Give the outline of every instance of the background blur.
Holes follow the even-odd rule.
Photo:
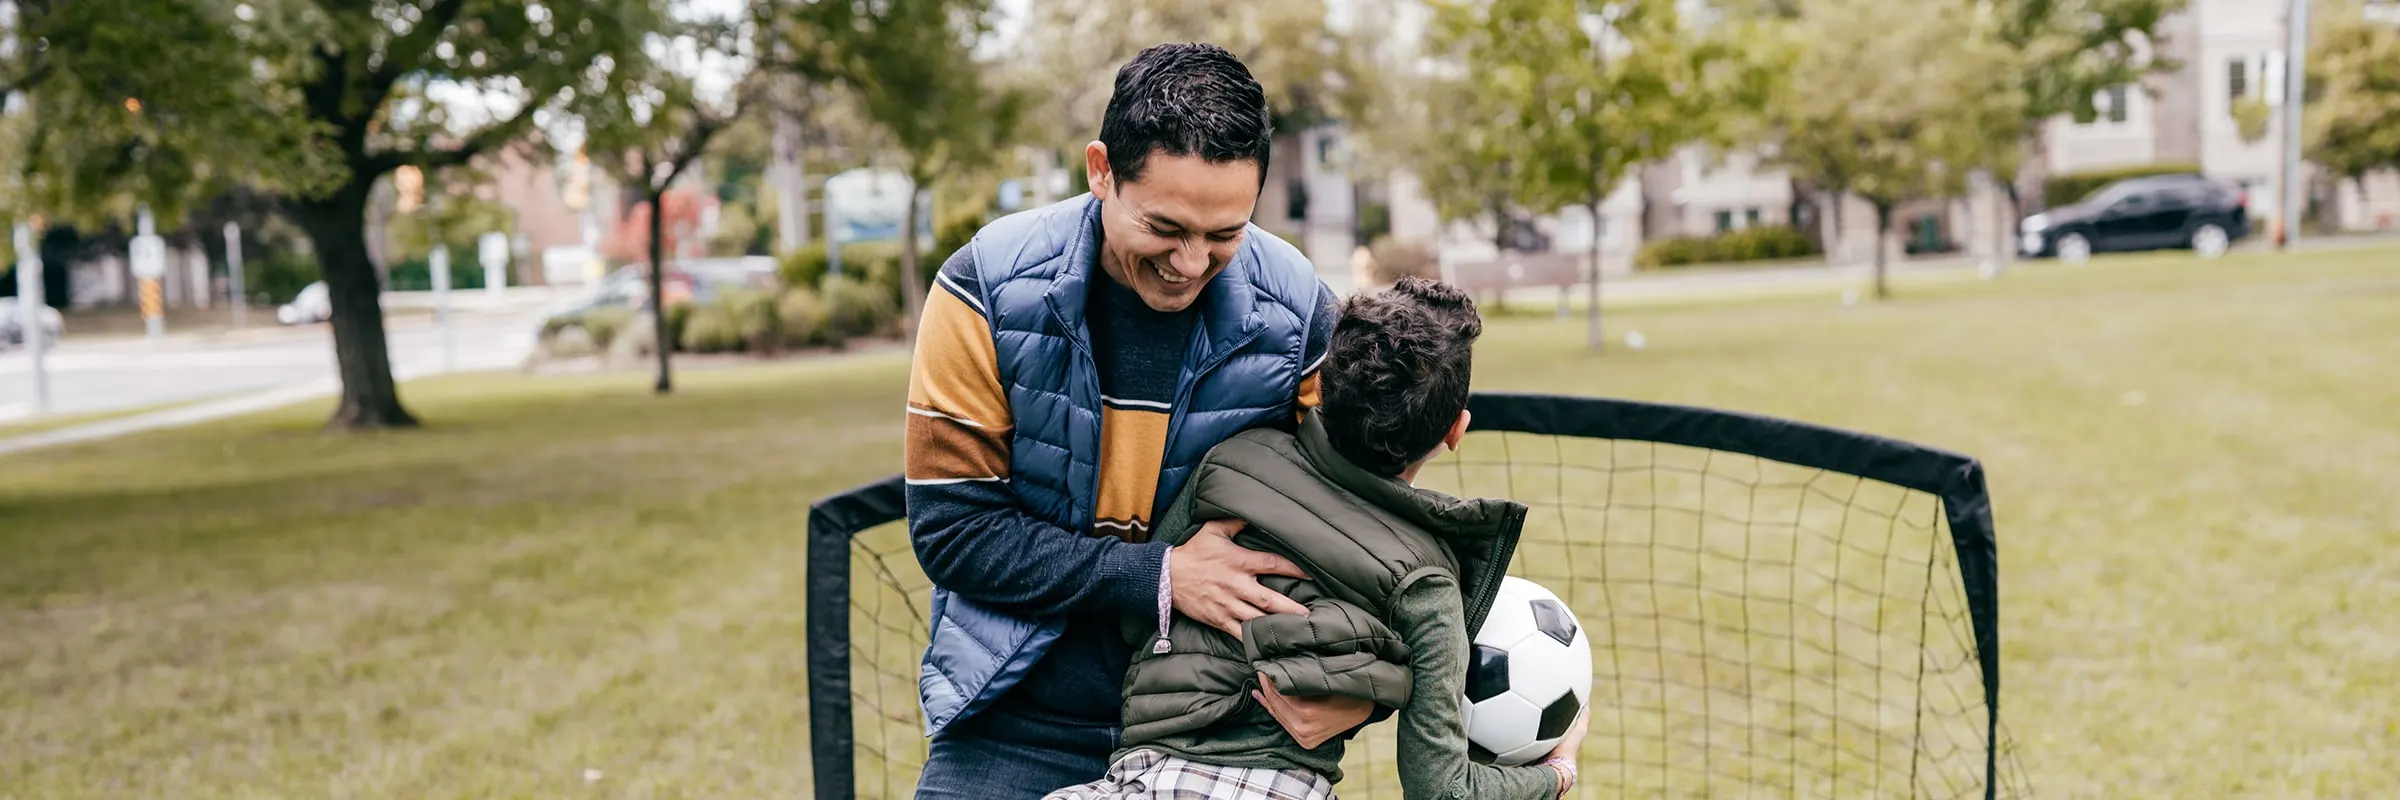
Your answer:
[[[0,3],[0,204],[14,241],[0,253],[0,551],[0,797],[794,795],[807,785],[800,572],[807,502],[896,471],[910,320],[934,268],[990,219],[1077,195],[1115,68],[1149,43],[1202,39],[1239,54],[1268,89],[1278,139],[1253,222],[1300,247],[1338,292],[1425,274],[1472,287],[1493,325],[1478,359],[1478,387],[1642,398],[1785,416],[1955,449],[1986,461],[1998,510],[2010,728],[2044,795],[2371,796],[2398,790],[2400,534],[2400,221],[2400,4],[2389,0],[578,0],[14,0]]]

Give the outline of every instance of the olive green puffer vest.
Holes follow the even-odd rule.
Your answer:
[[[1302,696],[1346,695],[1374,700],[1379,721],[1406,703],[1411,689],[1407,647],[1386,623],[1390,602],[1415,581],[1438,575],[1453,578],[1462,589],[1470,636],[1486,618],[1524,521],[1526,507],[1508,500],[1462,500],[1366,472],[1335,452],[1313,410],[1295,434],[1263,429],[1243,432],[1210,451],[1156,530],[1159,538],[1180,545],[1208,520],[1236,517],[1248,523],[1235,542],[1292,559],[1312,580],[1266,577],[1262,582],[1309,607],[1310,615],[1269,615],[1244,624],[1242,640],[1175,614],[1162,641],[1156,623],[1128,625],[1128,639],[1137,649],[1125,680],[1124,744],[1129,747],[1169,738],[1183,751],[1217,751],[1254,765],[1260,748],[1300,750],[1249,694],[1263,671],[1285,695]],[[1355,730],[1293,760],[1337,780],[1341,745]]]

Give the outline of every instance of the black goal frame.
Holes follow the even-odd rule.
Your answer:
[[[1544,394],[1476,392],[1470,399],[1471,430],[1649,442],[1715,450],[1860,477],[1930,494],[1940,499],[1950,531],[1968,607],[1987,712],[1985,798],[1995,798],[1999,781],[1999,640],[1995,530],[1983,467],[1976,459],[1948,451],[1879,436],[1734,411],[1618,399]],[[809,512],[806,575],[806,648],[813,796],[819,800],[852,800],[856,793],[854,712],[851,691],[851,541],[858,533],[905,519],[904,481],[896,475],[817,501]]]

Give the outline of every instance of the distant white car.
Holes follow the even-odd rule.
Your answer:
[[[319,280],[310,284],[299,293],[293,301],[278,308],[276,313],[278,321],[286,325],[306,325],[329,321],[331,314],[329,291],[325,283]]]
[[[25,343],[25,328],[20,321],[20,306],[17,300],[12,298],[0,298],[0,347],[18,346]],[[63,331],[63,318],[55,308],[44,306],[39,312],[45,341],[56,343]]]

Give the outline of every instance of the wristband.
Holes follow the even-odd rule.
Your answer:
[[[1556,770],[1562,779],[1558,797],[1563,798],[1573,788],[1578,778],[1578,770],[1572,760],[1562,756],[1555,756],[1541,763]]]

